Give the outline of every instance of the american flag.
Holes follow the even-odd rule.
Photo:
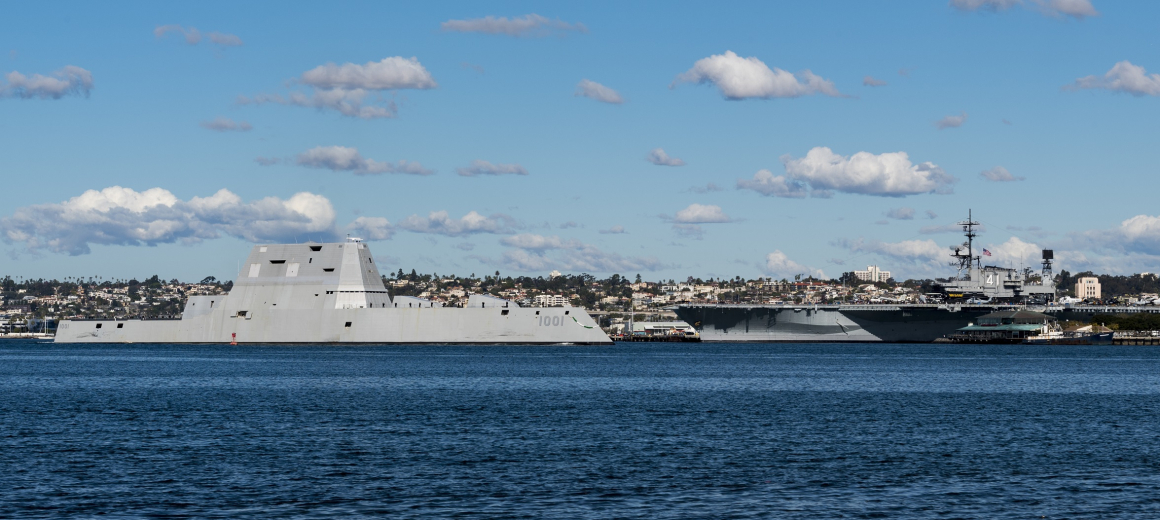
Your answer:
[[[992,254],[989,250],[985,249],[983,249],[983,255],[986,256],[992,256]]]

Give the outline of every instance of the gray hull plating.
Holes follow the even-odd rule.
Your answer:
[[[577,308],[521,308],[514,303],[492,298],[473,299],[467,308],[444,307],[413,298],[391,301],[365,244],[354,242],[343,244],[272,245],[254,247],[229,296],[190,296],[181,320],[62,321],[54,341],[64,343],[334,343],[424,343],[605,344],[612,343],[588,314]]]

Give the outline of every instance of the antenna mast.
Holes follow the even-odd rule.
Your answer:
[[[968,274],[967,279],[970,279],[970,271],[973,263],[977,263],[977,267],[981,268],[981,257],[973,255],[973,240],[977,235],[974,228],[981,224],[973,219],[972,211],[969,208],[968,219],[955,224],[962,227],[964,234],[968,240],[961,245],[952,247],[953,252],[952,255],[957,261],[951,265],[957,264],[961,278],[963,269],[967,270]],[[966,253],[962,254],[965,247]]]

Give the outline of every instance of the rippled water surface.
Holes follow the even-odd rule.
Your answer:
[[[387,346],[383,347],[70,346],[8,341],[0,343],[0,517],[349,517],[378,515],[403,518],[1160,518],[1160,349],[1153,347],[1065,347],[886,345],[621,345],[610,347]]]

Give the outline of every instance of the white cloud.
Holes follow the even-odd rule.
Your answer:
[[[476,159],[467,167],[457,168],[457,172],[459,176],[500,175],[528,175],[528,171],[523,166],[514,163],[508,164],[494,164],[487,161]]]
[[[599,83],[594,82],[587,79],[582,79],[578,84],[575,91],[574,96],[587,97],[602,102],[612,104],[621,104],[625,101],[620,94],[616,91]]]
[[[1035,0],[1039,7],[1048,14],[1053,15],[1065,15],[1081,20],[1086,17],[1093,17],[1099,15],[1089,0]]]
[[[401,160],[395,163],[376,161],[362,157],[356,148],[339,146],[327,146],[325,147],[316,147],[297,155],[296,161],[298,165],[335,171],[349,171],[357,175],[379,174],[390,173],[420,175],[432,175],[434,171],[423,167],[420,163]]]
[[[820,93],[831,96],[842,96],[830,81],[820,77],[806,69],[797,75],[778,68],[771,69],[755,57],[743,58],[729,50],[721,55],[714,55],[697,61],[691,69],[677,76],[669,88],[673,88],[679,83],[715,84],[725,98],[732,100],[738,100],[750,98],[761,98],[765,99],[795,97]]]
[[[301,83],[322,89],[367,90],[433,89],[438,86],[432,76],[415,57],[407,58],[397,56],[385,58],[378,62],[369,62],[363,65],[348,63],[340,65],[328,63],[305,72],[300,79]]]
[[[278,158],[270,158],[262,156],[258,156],[253,160],[261,166],[270,166],[278,164],[282,161]]]
[[[908,207],[903,207],[899,208],[893,208],[887,211],[885,214],[888,218],[899,220],[913,220],[915,215],[915,210]]]
[[[980,172],[980,176],[988,181],[997,182],[1009,182],[1025,180],[1025,177],[1012,175],[1006,168],[997,165],[996,167]]]
[[[677,167],[686,165],[685,161],[678,158],[668,156],[666,152],[661,148],[655,148],[649,152],[646,158],[649,162],[656,165]]]
[[[1160,96],[1160,74],[1147,74],[1144,68],[1133,64],[1127,60],[1116,63],[1103,77],[1089,76],[1077,79],[1070,88],[1077,89],[1103,89],[1131,94],[1135,96]]]
[[[176,33],[182,35],[186,43],[190,45],[196,45],[200,43],[202,39],[201,31],[193,27],[185,27],[175,24],[156,26],[153,32],[156,38],[164,37],[168,33]],[[206,35],[210,42],[222,47],[234,47],[243,45],[241,38],[235,35],[231,34],[216,32],[211,32]]]
[[[110,245],[152,245],[179,241],[188,243],[228,235],[251,241],[289,241],[299,237],[335,238],[335,211],[327,198],[304,191],[284,200],[274,196],[247,202],[225,188],[209,197],[195,197],[183,201],[167,190],[155,188],[139,192],[116,185],[99,191],[91,190],[58,204],[41,204],[18,208],[12,216],[0,218],[0,229],[6,242],[23,244],[29,251],[45,250],[73,255],[89,254],[91,244]]]
[[[1032,266],[1037,265],[1041,258],[1042,248],[1036,244],[1026,242],[1016,237],[1010,237],[1007,241],[999,245],[987,244],[985,248],[990,252],[992,256],[982,256],[983,265],[992,265],[1005,267]],[[984,248],[976,244],[974,253],[981,255]]]
[[[950,128],[956,128],[961,126],[967,121],[968,116],[964,111],[958,116],[949,115],[935,122],[936,128],[940,130]]]
[[[938,216],[938,214],[932,210],[926,210],[926,212],[925,213],[928,219],[936,219]]]
[[[5,75],[5,82],[0,84],[0,97],[12,97],[26,99],[36,98],[43,99],[59,99],[67,95],[88,96],[94,85],[91,72],[80,67],[69,65],[46,76],[39,74],[28,76],[16,71],[12,71]]]
[[[741,179],[737,181],[737,188],[753,190],[766,196],[772,196],[786,198],[803,198],[809,195],[808,187],[805,183],[782,176],[776,176],[768,170],[763,169],[758,171],[751,180]]]
[[[877,79],[871,76],[865,76],[863,80],[863,86],[878,87],[887,85],[887,81]]]
[[[877,241],[865,241],[861,239],[853,241],[837,241],[839,245],[853,252],[864,253],[871,253],[913,266],[920,266],[927,269],[940,268],[948,262],[949,251],[938,244],[933,240],[906,240],[892,243]]]
[[[236,122],[231,119],[223,117],[218,117],[211,121],[204,121],[199,124],[204,128],[218,132],[239,131],[245,132],[253,129],[249,123],[244,121],[240,122]]]
[[[216,32],[210,32],[207,36],[211,42],[223,47],[231,47],[244,45],[242,39],[236,35]]]
[[[607,253],[591,245],[572,239],[565,240],[557,236],[544,236],[532,234],[521,234],[502,239],[500,243],[513,249],[504,252],[502,262],[510,268],[526,271],[546,271],[551,269],[592,272],[654,271],[664,267],[662,263],[652,257],[626,257],[613,253]]]
[[[441,24],[442,31],[455,32],[497,34],[520,37],[524,36],[537,37],[559,34],[569,31],[584,33],[588,30],[582,23],[569,24],[560,20],[552,20],[537,14],[529,14],[524,16],[511,18],[503,17],[487,16],[483,18],[460,20],[449,20]]]
[[[431,212],[427,217],[412,215],[401,221],[397,226],[398,228],[417,233],[445,235],[455,237],[481,233],[502,234],[511,234],[518,226],[518,222],[510,216],[502,214],[494,214],[486,217],[474,211],[470,212],[460,219],[451,218],[446,211]]]
[[[860,152],[848,157],[836,154],[827,147],[814,147],[803,158],[794,158],[788,155],[782,156],[787,175],[775,176],[767,170],[758,171],[752,180],[738,180],[738,189],[750,189],[768,196],[799,198],[809,195],[816,197],[828,197],[835,191],[839,192],[894,197],[926,193],[947,193],[956,179],[931,162],[913,164],[905,152],[882,153],[877,155],[866,152]]]
[[[321,110],[326,109],[334,110],[346,116],[367,119],[393,118],[397,116],[397,105],[392,101],[387,102],[383,105],[364,105],[364,101],[372,94],[366,90],[358,89],[349,91],[341,89],[315,91],[309,95],[297,92],[284,96],[276,94],[262,94],[252,97],[241,96],[237,97],[237,103],[241,105],[253,104],[258,105],[270,103],[293,106],[310,107]]]
[[[1003,11],[1017,5],[1021,4],[1023,0],[951,0],[950,5],[958,9],[966,11],[984,10],[995,11]]]
[[[357,217],[346,229],[366,240],[388,240],[394,235],[394,228],[386,218],[378,217]]]
[[[711,205],[703,205],[694,203],[676,213],[676,214],[671,220],[678,223],[691,224],[716,223],[728,223],[733,221],[730,217],[723,212],[721,206]]]
[[[603,234],[626,234],[627,232],[623,226],[619,225],[615,225],[608,229],[600,230],[599,229],[598,233]]]
[[[1032,0],[1033,8],[1048,16],[1070,16],[1077,19],[1099,15],[1089,0]],[[1016,6],[1025,5],[1024,0],[951,0],[950,5],[962,11],[982,11],[1001,12]]]
[[[773,278],[778,279],[788,279],[792,280],[796,275],[805,275],[814,274],[820,278],[824,278],[824,274],[819,270],[814,270],[801,264],[789,259],[787,255],[779,250],[775,251],[766,255],[765,262],[760,266],[762,271]]]
[[[393,118],[397,116],[397,107],[394,101],[387,101],[382,98],[382,92],[404,89],[433,89],[438,85],[428,71],[413,57],[408,59],[396,56],[360,65],[349,63],[338,65],[331,63],[314,68],[302,74],[298,82],[313,89],[311,93],[293,92],[284,96],[279,94],[261,94],[252,97],[238,96],[237,103],[242,105],[253,104],[259,105],[269,103],[334,110],[346,116],[367,119]]]

